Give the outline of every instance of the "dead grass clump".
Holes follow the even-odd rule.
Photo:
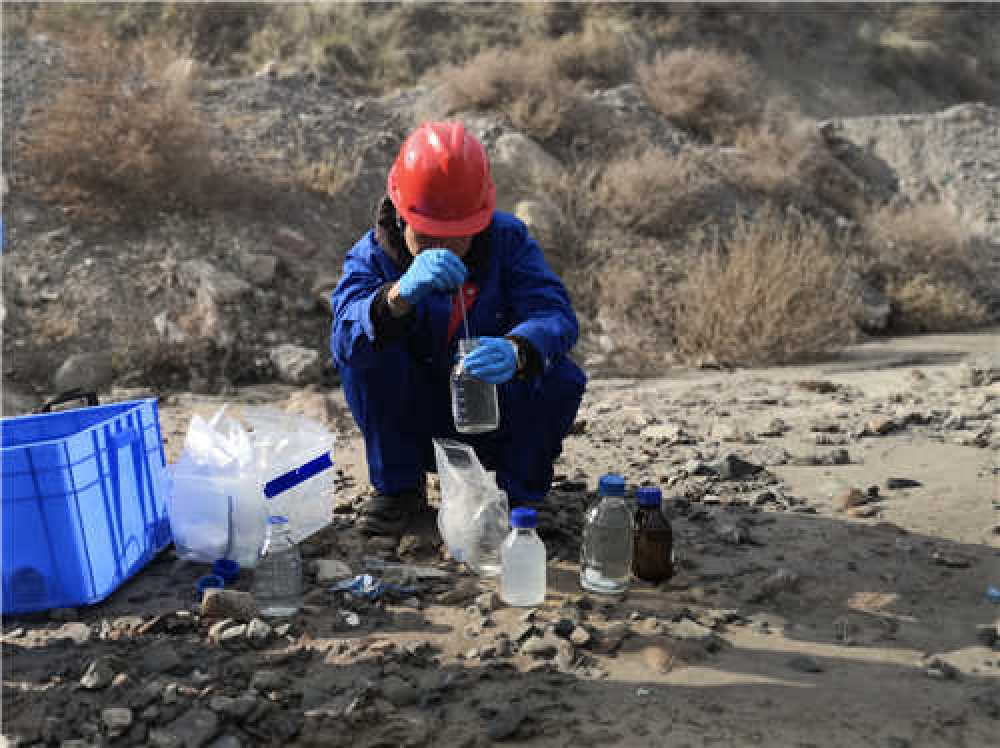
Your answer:
[[[672,156],[661,149],[654,148],[635,156],[625,157],[610,163],[596,186],[593,208],[614,225],[626,230],[663,238],[674,237],[721,211],[721,200],[714,193],[728,188],[724,181],[701,156],[684,151]]]
[[[650,103],[669,120],[714,143],[732,142],[739,130],[756,127],[761,123],[764,112],[761,77],[749,59],[742,55],[707,49],[690,47],[680,50],[658,54],[654,61],[640,66],[638,72],[639,81]]]
[[[206,196],[205,185],[213,170],[211,132],[191,105],[190,90],[195,65],[166,44],[149,39],[133,43],[116,41],[101,33],[92,33],[77,41],[67,59],[68,75],[64,86],[32,122],[27,157],[38,165],[40,177],[50,197],[93,208],[118,206],[122,214],[135,208],[146,209],[201,205]]]
[[[864,226],[867,243],[867,263],[881,278],[893,306],[893,326],[900,331],[913,332],[953,331],[987,322],[988,312],[976,296],[984,278],[985,258],[979,243],[961,225],[958,219],[941,203],[919,203],[901,207],[889,206],[870,215]]]
[[[848,342],[852,333],[851,304],[843,282],[843,261],[837,257],[832,239],[822,226],[806,219],[795,219],[768,212],[740,224],[734,236],[692,259],[685,278],[672,297],[678,353],[688,359],[733,365],[782,364],[806,360],[824,354]]]
[[[975,296],[970,289],[954,281],[944,280],[925,273],[905,279],[890,279],[886,287],[886,293],[891,300],[893,311],[893,326],[896,331],[907,333],[948,332],[972,328],[986,323],[989,319],[988,309]]]

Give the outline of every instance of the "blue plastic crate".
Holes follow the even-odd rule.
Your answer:
[[[52,608],[91,604],[101,601],[146,564],[172,540],[165,504],[167,477],[156,400],[150,399],[0,420],[0,473],[2,477],[2,612],[7,615]]]

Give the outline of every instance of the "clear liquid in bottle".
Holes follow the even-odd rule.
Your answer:
[[[302,579],[303,565],[298,547],[292,542],[286,517],[272,516],[269,520],[267,536],[260,558],[254,570],[253,591],[260,615],[267,617],[287,617],[297,612],[302,605]]]
[[[509,605],[519,607],[535,607],[544,603],[546,587],[546,554],[545,547],[535,530],[537,519],[535,510],[528,508],[517,508],[511,514],[512,531],[502,546],[501,555],[502,559],[501,598]]]
[[[581,586],[588,591],[600,594],[621,594],[627,590],[631,574],[634,527],[631,512],[624,498],[624,480],[618,475],[604,475],[599,482],[599,501],[586,512],[581,553]]]
[[[467,434],[484,433],[496,430],[499,424],[497,389],[495,385],[471,376],[463,370],[461,359],[453,369],[451,377],[451,393],[454,422],[458,432]],[[479,345],[479,338],[464,338],[459,341],[459,354],[463,357]]]

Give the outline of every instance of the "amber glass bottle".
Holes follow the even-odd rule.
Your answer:
[[[669,579],[673,574],[672,551],[672,527],[661,511],[662,496],[659,487],[640,487],[637,492],[638,508],[636,512],[633,559],[633,572],[636,577],[644,581],[656,583]]]

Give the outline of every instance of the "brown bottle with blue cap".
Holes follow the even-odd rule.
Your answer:
[[[638,489],[636,494],[638,506],[635,516],[635,530],[632,563],[633,574],[639,579],[647,582],[658,583],[669,579],[673,574],[672,527],[661,510],[662,494],[658,487],[645,486]]]

